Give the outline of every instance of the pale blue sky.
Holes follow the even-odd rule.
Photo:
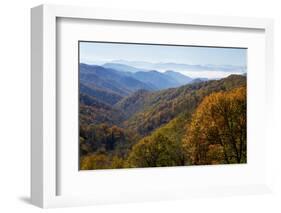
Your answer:
[[[84,42],[80,42],[80,63],[93,63],[96,61],[104,61],[121,60],[136,61],[157,62],[171,62],[176,63],[195,64],[206,65],[204,64],[221,65],[246,66],[247,60],[246,53],[247,55],[247,49],[227,48],[201,47],[177,46],[151,45],[130,44],[108,43]]]

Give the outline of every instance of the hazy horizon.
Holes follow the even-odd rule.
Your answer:
[[[170,70],[180,73],[193,78],[223,78],[233,74],[243,74],[247,72],[247,49],[239,48],[206,47],[184,46],[157,45],[141,44],[113,43],[86,42],[80,42],[80,63],[93,64],[102,66],[106,63],[117,63],[122,64],[140,69],[149,70],[156,70],[160,72],[164,72]]]

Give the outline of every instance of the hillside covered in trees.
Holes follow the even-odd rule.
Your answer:
[[[246,126],[246,75],[233,75],[217,80],[193,79],[186,76],[181,78],[180,73],[169,71],[162,73],[155,71],[144,71],[132,67],[109,64],[102,66],[80,64],[80,91],[79,104],[80,108],[79,119],[80,170],[127,168],[170,166],[246,163],[247,159]],[[129,68],[132,72],[125,72]]]

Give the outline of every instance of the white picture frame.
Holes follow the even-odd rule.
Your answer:
[[[128,11],[107,9],[66,6],[42,5],[31,9],[31,70],[31,78],[32,83],[31,94],[32,99],[31,108],[31,141],[31,200],[33,204],[44,208],[70,206],[99,204],[101,203],[134,202],[149,200],[179,199],[189,197],[224,195],[263,193],[271,191],[270,134],[272,114],[270,113],[272,108],[272,97],[271,93],[273,86],[273,21],[269,19],[246,18],[236,17],[223,17],[196,15],[156,13],[141,11]],[[264,73],[265,77],[264,82],[266,86],[263,91],[265,94],[265,107],[268,112],[263,120],[265,124],[266,130],[263,134],[265,139],[264,144],[266,147],[266,154],[263,159],[266,163],[263,171],[266,177],[261,183],[256,184],[224,185],[217,187],[200,187],[198,183],[194,183],[195,188],[173,188],[162,190],[157,190],[149,195],[144,193],[132,195],[128,193],[121,196],[115,193],[106,192],[108,196],[71,195],[58,195],[58,176],[60,167],[58,166],[57,137],[57,88],[59,83],[56,76],[57,64],[57,22],[58,18],[70,19],[105,20],[112,20],[128,22],[145,23],[150,23],[173,26],[171,25],[213,27],[224,28],[229,30],[236,29],[251,29],[264,31],[265,51],[265,66]],[[174,168],[172,172],[178,172]]]

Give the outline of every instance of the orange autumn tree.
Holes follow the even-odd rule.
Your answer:
[[[187,133],[183,140],[183,146],[188,158],[189,164],[194,165],[212,164],[235,163],[246,163],[247,154],[246,149],[246,87],[239,87],[241,88],[234,89],[230,91],[213,93],[205,98],[198,107],[193,116],[190,124],[188,127]]]

